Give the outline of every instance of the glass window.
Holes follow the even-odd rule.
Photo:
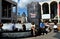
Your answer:
[[[46,3],[45,3],[41,6],[43,6],[43,14],[49,14],[49,5]]]
[[[57,16],[57,2],[52,2],[50,5],[51,14],[51,18],[55,18],[53,17]]]

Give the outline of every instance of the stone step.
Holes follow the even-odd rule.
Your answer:
[[[31,32],[17,32],[13,33],[2,33],[2,37],[24,37],[31,36]]]

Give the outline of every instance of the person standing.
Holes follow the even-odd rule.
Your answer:
[[[15,31],[16,31],[15,24],[16,24],[13,20],[12,30]]]
[[[0,22],[0,31],[2,28],[3,24]]]
[[[3,25],[0,21],[0,38],[2,35],[3,30],[2,27]]]
[[[21,26],[23,27],[23,31],[26,31],[26,25],[24,24]]]
[[[45,26],[46,35],[49,31],[49,26],[50,26],[48,21],[46,21]]]
[[[53,28],[55,33],[57,31],[58,32],[57,22],[55,20]]]
[[[45,29],[45,25],[44,22],[41,22],[40,25],[40,35],[42,32],[44,36]]]
[[[35,36],[35,26],[34,22],[32,22],[31,27],[31,32],[32,36]]]

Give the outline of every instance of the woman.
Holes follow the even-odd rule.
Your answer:
[[[49,26],[50,26],[48,22],[48,20],[45,24],[46,34],[49,32]]]
[[[32,36],[35,36],[35,26],[34,22],[32,22],[31,27],[31,32]]]
[[[54,27],[54,32],[57,32],[55,31],[59,32],[58,31],[57,22],[55,20],[54,24],[53,29]]]

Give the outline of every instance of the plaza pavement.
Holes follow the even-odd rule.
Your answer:
[[[20,38],[2,38],[5,39],[60,39],[60,31],[58,32],[52,32],[54,31],[51,32],[47,34],[34,37],[30,37]],[[1,39],[1,38],[0,37],[0,39]]]
[[[60,31],[58,32],[52,32],[54,31],[51,32],[46,35],[47,34],[38,36],[34,37],[30,37],[22,38],[16,38],[18,39],[60,39]],[[60,25],[60,24],[58,25],[59,27]],[[11,38],[14,39],[15,39],[15,38]],[[53,25],[52,23],[51,25]],[[26,34],[25,35],[26,37]],[[5,38],[4,37],[4,39],[5,39]]]
[[[33,37],[21,38],[18,39],[60,39],[60,31],[58,32],[52,32],[54,31],[51,32],[46,35],[47,34],[44,35]]]

